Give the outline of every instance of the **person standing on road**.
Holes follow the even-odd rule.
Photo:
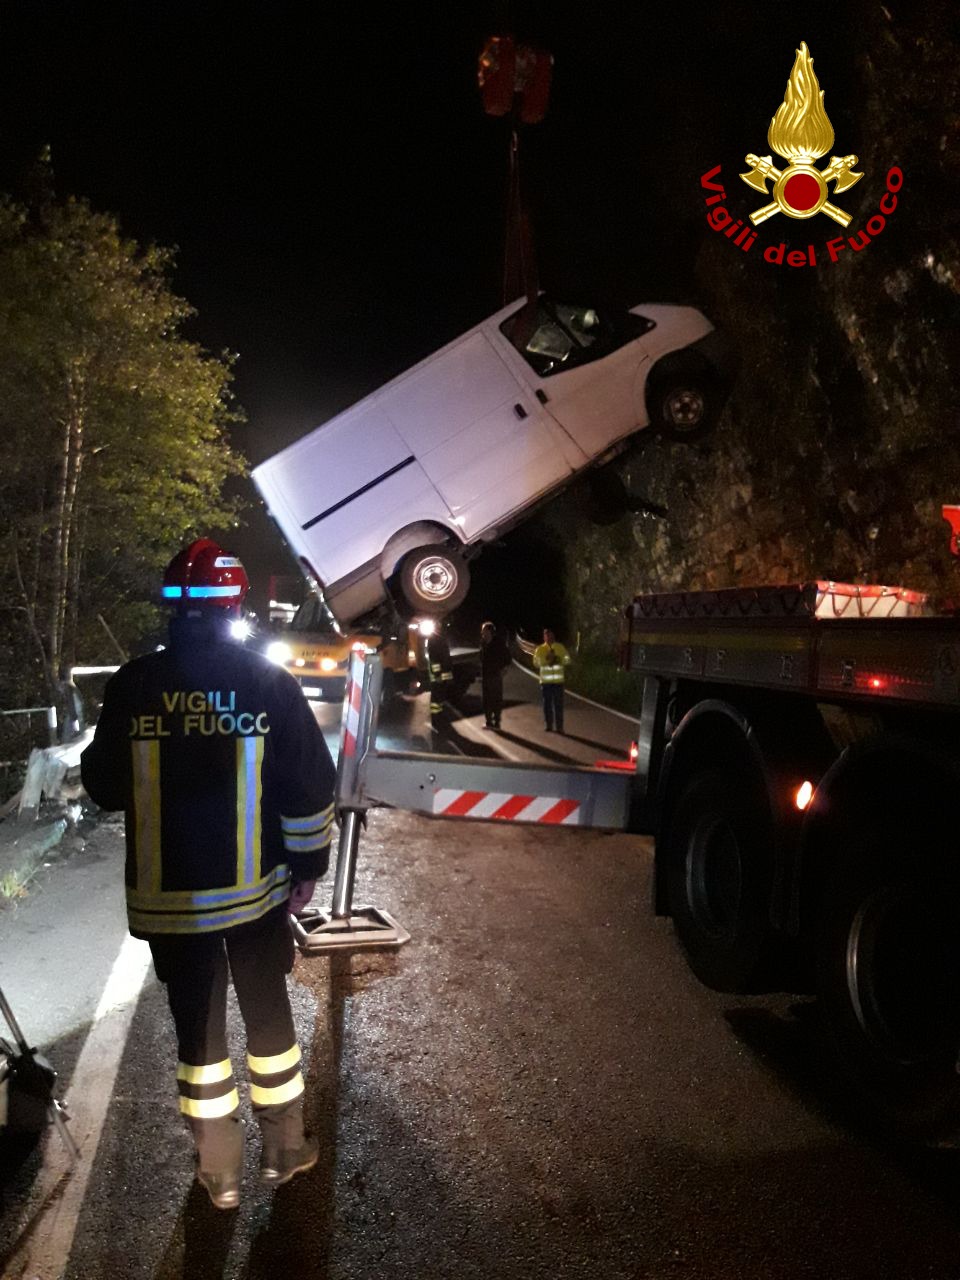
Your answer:
[[[108,683],[94,740],[80,759],[84,786],[94,801],[105,809],[125,809],[127,910],[130,932],[150,944],[157,977],[165,984],[177,1034],[179,1106],[195,1138],[198,1179],[218,1209],[233,1209],[239,1204],[244,1148],[240,1103],[226,1038],[227,978],[232,978],[246,1030],[252,1106],[262,1134],[261,1181],[277,1186],[317,1163],[318,1142],[304,1132],[301,1060],[286,985],[295,952],[287,914],[303,911],[328,863],[333,817],[334,766],[321,733],[294,677],[232,639],[230,631],[249,586],[242,564],[209,539],[198,539],[175,556],[164,574],[163,597],[175,606],[166,649],[130,661]]]
[[[488,621],[482,624],[480,642],[482,700],[486,729],[500,729],[503,705],[503,675],[511,660],[507,643],[496,631],[494,624]]]
[[[542,701],[546,731],[563,733],[565,669],[571,660],[566,648],[557,641],[553,630],[545,629],[543,633],[543,643],[533,651],[533,664],[539,675]]]

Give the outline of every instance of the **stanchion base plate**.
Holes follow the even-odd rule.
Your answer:
[[[350,917],[336,918],[324,912],[313,909],[305,911],[298,917],[291,917],[291,925],[297,945],[304,954],[335,950],[348,950],[399,947],[410,940],[410,935],[388,912],[372,906],[360,906],[352,908]]]

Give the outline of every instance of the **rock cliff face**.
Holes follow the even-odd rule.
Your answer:
[[[895,17],[882,5],[854,4],[858,36],[852,59],[856,84],[843,90],[858,106],[856,147],[837,129],[835,152],[857,149],[864,180],[836,200],[853,216],[846,232],[822,215],[804,223],[779,217],[764,225],[753,251],[745,255],[705,225],[695,260],[697,298],[737,346],[742,367],[717,430],[701,445],[683,446],[644,436],[617,467],[632,489],[668,509],[667,517],[628,515],[603,528],[586,521],[577,489],[557,501],[540,521],[545,539],[564,553],[568,625],[604,649],[614,643],[620,609],[638,591],[725,586],[816,577],[901,584],[960,599],[960,565],[949,556],[940,503],[960,501],[960,18],[951,4],[904,7]],[[829,239],[857,235],[878,212],[887,173],[896,165],[904,172],[897,208],[860,252],[847,245],[831,263],[824,247]],[[739,180],[741,154],[722,157],[730,211],[744,218],[759,202]],[[818,266],[796,269],[763,261],[763,248],[783,240],[788,250],[816,243]],[[678,194],[677,219],[691,216],[688,190]],[[761,137],[743,149],[766,150]]]

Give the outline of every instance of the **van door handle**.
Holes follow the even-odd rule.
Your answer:
[[[546,393],[543,389],[539,388],[534,392],[540,404],[546,404],[548,401],[548,397]]]
[[[528,414],[522,403],[515,403],[514,407],[514,411],[517,417],[521,420],[527,418]]]

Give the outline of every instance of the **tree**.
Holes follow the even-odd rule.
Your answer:
[[[112,628],[125,643],[135,639],[148,619],[149,584],[172,546],[200,531],[234,523],[238,503],[223,496],[225,479],[244,472],[243,460],[229,446],[226,429],[239,415],[231,400],[232,355],[211,356],[180,333],[192,309],[168,287],[173,254],[157,246],[144,249],[122,236],[115,218],[95,212],[82,200],[46,201],[32,213],[8,200],[0,201],[0,577],[7,614],[5,631],[35,696],[42,687],[53,698],[65,666],[104,646],[97,614],[109,614]]]

